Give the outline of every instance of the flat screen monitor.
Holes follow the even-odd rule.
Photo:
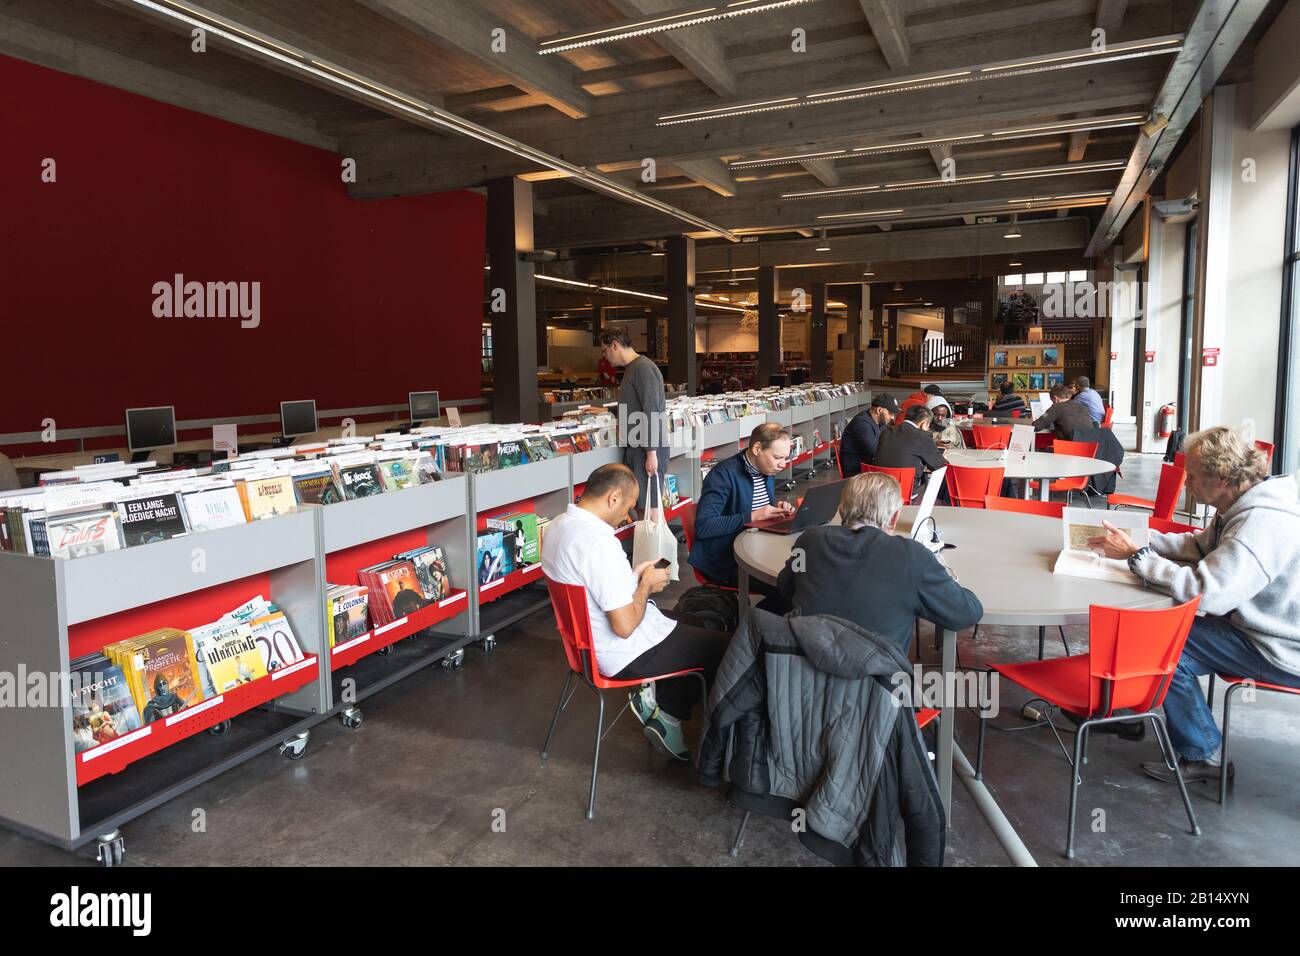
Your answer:
[[[128,447],[132,453],[146,452],[173,446],[177,443],[174,406],[158,406],[154,407],[127,409],[125,413],[126,430]]]
[[[437,419],[440,415],[439,391],[408,392],[408,403],[411,422],[427,421]]]
[[[281,431],[284,437],[289,438],[312,434],[317,431],[317,417],[315,400],[299,400],[280,402]]]

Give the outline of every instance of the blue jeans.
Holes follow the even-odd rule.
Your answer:
[[[1224,618],[1205,616],[1195,619],[1163,704],[1171,742],[1179,755],[1188,761],[1203,761],[1217,756],[1222,742],[1222,737],[1197,678],[1211,674],[1221,674],[1300,688],[1300,676],[1279,669],[1264,658],[1251,642]]]

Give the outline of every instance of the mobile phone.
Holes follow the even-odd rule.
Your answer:
[[[661,558],[655,563],[654,567],[657,569],[667,569],[671,567],[671,562],[667,559]]]

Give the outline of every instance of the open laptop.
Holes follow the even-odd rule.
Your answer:
[[[746,523],[746,527],[783,535],[798,533],[809,528],[828,523],[837,512],[845,479],[810,488],[799,507],[791,517]]]

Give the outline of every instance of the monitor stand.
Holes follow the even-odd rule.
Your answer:
[[[281,436],[272,439],[271,446],[274,448],[282,448],[289,447],[292,443],[294,439],[291,437],[285,436]]]
[[[137,451],[132,453],[130,463],[141,463],[149,460],[150,451]]]

